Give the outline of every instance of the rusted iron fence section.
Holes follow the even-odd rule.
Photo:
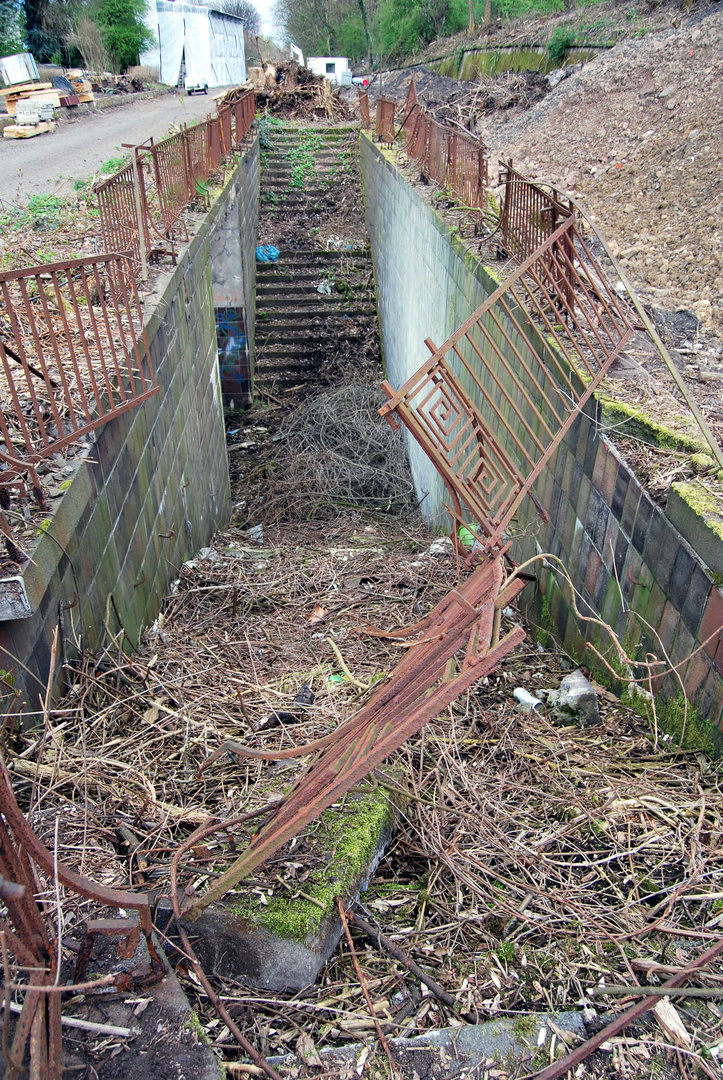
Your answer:
[[[382,142],[393,143],[395,138],[395,120],[396,102],[379,97],[376,103],[375,130],[376,137]]]
[[[573,213],[572,204],[557,192],[545,190],[532,182],[515,170],[509,162],[500,173],[499,182],[504,187],[500,219],[503,245],[507,254],[519,260],[526,258],[556,231],[557,227]]]
[[[253,122],[255,114],[255,97],[253,91],[243,91],[236,97],[219,105],[217,115],[156,143],[152,140],[134,148],[132,162],[95,187],[100,211],[102,244],[108,251],[130,254],[136,273],[145,276],[149,259],[158,254],[175,254],[177,241],[187,239],[180,220],[183,211],[203,190],[208,178],[233,151],[239,149]]]
[[[403,110],[400,128],[403,132],[408,155],[418,163],[421,171],[430,179],[455,194],[465,206],[475,209],[483,208],[488,182],[488,161],[485,149],[480,141],[451,126],[437,122],[426,113],[418,101],[415,85],[412,78]],[[395,102],[379,97],[376,104],[375,135],[382,142],[393,143],[395,139]],[[371,127],[368,97],[360,94],[360,110],[363,127]]]
[[[41,503],[42,495],[36,468],[39,462],[157,392],[134,281],[128,257],[118,255],[102,255],[0,273],[0,489],[23,482],[22,477],[27,474]],[[9,536],[8,524],[0,519],[0,528]]]
[[[505,528],[579,412],[632,335],[635,323],[631,309],[611,286],[587,246],[574,215],[569,216],[439,348],[427,341],[432,355],[398,391],[383,383],[390,400],[382,411],[393,424],[404,423],[434,463],[452,496],[452,516],[476,519],[483,547],[490,550],[501,543]],[[501,367],[505,373],[504,381],[495,373]]]

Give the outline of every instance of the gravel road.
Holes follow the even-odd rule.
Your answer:
[[[204,117],[214,109],[213,96],[189,96],[174,93],[84,115],[73,121],[61,120],[54,132],[26,140],[0,139],[0,199],[7,205],[24,205],[31,194],[65,194],[72,189],[73,181],[99,173],[101,164],[111,158],[121,156],[121,143],[139,143],[151,137],[161,138],[168,134],[169,124],[178,124]]]

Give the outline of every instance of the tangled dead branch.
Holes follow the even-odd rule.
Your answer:
[[[351,384],[318,396],[295,412],[284,429],[286,452],[280,464],[280,486],[294,496],[294,510],[303,517],[333,517],[352,508],[365,508],[397,515],[410,511],[416,504],[413,482],[406,458],[403,433],[393,431],[379,415],[378,410],[384,402],[384,394],[378,387]]]

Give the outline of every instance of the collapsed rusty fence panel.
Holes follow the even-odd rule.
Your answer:
[[[459,518],[462,505],[477,524],[484,547],[490,550],[502,543],[504,530],[575,418],[631,336],[635,323],[632,312],[611,286],[587,247],[574,215],[567,218],[458,329],[439,349],[428,341],[432,355],[398,391],[383,383],[389,401],[381,411],[395,427],[402,421],[433,462],[453,497],[452,515]]]
[[[362,779],[459,696],[491,671],[525,636],[520,626],[501,638],[499,634],[499,613],[522,589],[526,582],[519,578],[506,584],[501,558],[489,558],[468,577],[464,583],[445,596],[425,620],[404,632],[384,636],[405,638],[416,629],[419,637],[411,642],[403,660],[355,716],[321,743],[263,755],[271,759],[303,755],[318,749],[322,752],[240,857],[191,907],[186,916],[195,920],[209,904],[225,894]],[[244,748],[233,743],[233,751],[243,757]],[[455,657],[455,674],[450,674],[451,659]]]
[[[376,136],[379,140],[390,144],[394,142],[395,134],[395,122],[396,102],[379,97],[376,103],[376,111],[375,132]]]
[[[27,977],[24,1000],[8,1055],[11,1061],[6,1075],[19,1075],[27,1070],[23,1068],[24,1056],[29,1055],[29,1076],[50,1080],[62,1080],[61,994],[41,991],[55,982],[57,971],[57,928],[50,930],[37,900],[39,871],[76,894],[108,906],[136,910],[139,919],[102,919],[89,921],[76,966],[75,981],[84,981],[81,960],[91,955],[94,933],[119,939],[118,957],[127,960],[133,957],[142,930],[148,951],[148,961],[143,960],[138,968],[126,963],[113,978],[114,988],[124,992],[149,986],[163,979],[163,965],[154,942],[150,905],[147,895],[102,886],[67,867],[48,850],[26,820],[16,800],[8,772],[0,758],[0,880],[15,887],[3,890],[2,902],[7,912],[0,921],[5,946],[17,965],[17,976]],[[111,983],[103,980],[103,993]]]
[[[127,258],[119,255],[101,255],[0,273],[0,437],[4,444],[0,457],[6,467],[0,474],[0,485],[6,485],[67,444],[78,441],[102,423],[151,397],[157,390],[133,275]]]

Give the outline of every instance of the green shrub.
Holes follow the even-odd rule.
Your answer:
[[[576,35],[574,30],[570,27],[562,26],[557,26],[547,47],[548,54],[553,63],[559,66],[562,65],[570,48],[574,46],[576,42]]]

